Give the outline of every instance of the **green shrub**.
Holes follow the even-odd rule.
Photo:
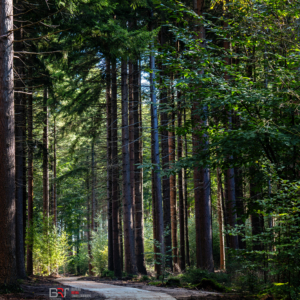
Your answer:
[[[198,288],[202,288],[206,290],[212,290],[220,292],[226,292],[227,290],[226,288],[215,281],[211,279],[205,278],[203,278],[200,283],[195,286]]]
[[[167,286],[174,287],[172,286],[178,287],[176,286],[181,286],[181,282],[179,278],[169,278],[166,282],[166,286]]]
[[[92,255],[92,261],[91,261],[93,268],[94,274],[102,276],[103,271],[107,268],[108,264],[108,244],[107,235],[101,227],[99,227],[97,232],[93,232],[92,235],[91,251]]]

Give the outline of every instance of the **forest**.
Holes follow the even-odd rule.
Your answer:
[[[300,299],[300,109],[300,2],[296,0],[118,0],[0,0],[0,280],[0,287],[12,287],[29,276],[75,275],[117,279],[123,278],[163,286],[171,282],[185,288],[204,287],[206,281],[217,290],[248,295],[252,299]]]

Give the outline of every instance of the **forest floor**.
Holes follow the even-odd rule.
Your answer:
[[[49,300],[49,292],[50,288],[70,288],[60,283],[58,283],[53,281],[54,277],[31,276],[24,280],[21,280],[20,283],[21,292],[17,292],[4,294],[0,294],[0,300],[24,300],[22,299],[31,300]],[[101,300],[106,299],[101,294],[89,291],[83,290],[79,293],[90,297],[82,296],[91,300]],[[64,299],[68,300],[72,298],[71,293],[67,293]]]
[[[128,280],[117,280],[107,279],[96,277],[81,277],[80,280],[83,281],[91,281],[98,282],[104,284],[115,285],[144,290],[157,293],[163,293],[171,296],[177,300],[196,300],[200,299],[201,300],[205,299],[209,300],[226,299],[230,299],[234,300],[245,299],[249,300],[252,299],[257,299],[252,297],[236,294],[228,294],[202,290],[195,290],[183,288],[173,287],[163,287],[153,286],[148,284],[144,282],[140,282]]]
[[[25,280],[20,281],[20,287],[23,291],[16,293],[0,294],[0,300],[50,300],[61,298],[49,297],[49,291],[51,287],[55,297],[58,288],[69,289],[64,298],[67,300],[82,298],[89,300],[120,299],[163,299],[168,300],[172,299],[181,300],[205,300],[229,299],[234,300],[245,299],[249,300],[257,298],[235,294],[216,293],[212,291],[196,290],[174,287],[161,287],[149,285],[145,282],[140,282],[129,280],[114,280],[106,278],[92,277],[58,277],[60,278],[50,277],[32,276]],[[70,293],[72,290],[73,294],[75,290],[78,290],[75,295]]]

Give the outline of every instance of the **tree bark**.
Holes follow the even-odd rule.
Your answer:
[[[206,269],[212,273],[214,269],[214,265],[212,251],[212,228],[211,209],[210,186],[210,173],[208,167],[196,166],[194,170],[194,179],[195,201],[195,212],[196,234],[196,247],[197,267],[200,268]],[[208,137],[205,133],[201,138],[197,132],[200,129],[201,125],[207,125],[207,117],[203,120],[200,119],[199,112],[197,113],[200,107],[199,102],[195,100],[193,110],[194,112],[193,117],[195,124],[199,124],[194,128],[193,137],[193,149],[194,155],[208,150]],[[203,15],[204,0],[194,0],[194,10],[199,15]],[[202,41],[205,41],[205,29],[202,25],[198,30],[196,37]],[[201,107],[205,114],[207,114],[207,107]]]
[[[155,59],[153,54],[151,52],[150,59],[150,67],[151,71],[150,76],[150,95],[152,104],[151,107],[151,117],[153,126],[154,152],[153,158],[154,166],[154,176],[156,197],[155,198],[156,202],[155,205],[157,220],[156,224],[157,228],[157,240],[160,245],[159,253],[164,256],[165,247],[164,242],[164,228],[163,213],[162,204],[161,181],[160,171],[159,148],[158,127],[157,106],[155,86]],[[161,267],[165,266],[160,266],[157,270],[157,275],[160,275]],[[153,43],[151,46],[153,52]],[[152,31],[152,25],[151,28]]]
[[[181,168],[178,174],[178,183],[179,205],[179,216],[180,238],[180,265],[181,271],[184,271],[186,266],[185,258],[185,208],[183,194],[183,180],[182,176],[183,170]],[[177,145],[177,159],[179,162],[182,157],[182,136],[178,135]],[[178,105],[177,113],[178,119],[177,117],[178,123],[178,127],[179,129],[182,125],[181,104],[179,100]]]
[[[92,149],[91,154],[92,162],[91,160],[92,185],[92,190],[91,213],[91,231],[94,231],[95,229],[95,218],[96,200],[96,187],[95,168],[95,149],[94,151],[95,144],[94,137],[92,140],[91,151]]]
[[[114,275],[118,278],[122,278],[121,261],[119,243],[119,236],[120,232],[119,227],[119,210],[118,183],[118,175],[119,171],[118,164],[118,149],[117,122],[117,85],[116,62],[115,58],[112,62],[112,85],[111,108],[111,118],[112,127],[111,131],[112,147],[112,210],[113,244],[114,270]]]
[[[48,99],[47,87],[45,87],[44,90],[43,109],[44,117],[43,138],[43,214],[44,220],[49,217],[49,184],[48,163],[48,114],[47,97]]]
[[[29,94],[28,99],[28,114],[27,112],[28,120],[28,222],[27,222],[29,237],[29,242],[27,245],[27,275],[33,275],[33,243],[32,236],[33,214],[33,99],[32,94]],[[31,92],[31,90],[28,91]]]
[[[242,169],[238,168],[234,168],[235,174],[235,183],[236,203],[237,223],[239,225],[243,225],[244,223],[242,219],[244,212],[243,192],[243,174]],[[246,249],[246,242],[242,240],[243,238],[242,236],[238,236],[238,245],[239,249]]]
[[[140,160],[140,145],[141,139],[139,127],[140,127],[139,121],[139,74],[138,63],[136,60],[133,65],[133,89],[134,103],[133,108],[134,130],[134,174],[135,196],[135,249],[136,259],[137,271],[142,274],[147,274],[146,270],[144,254],[144,230],[143,213],[142,190],[142,175],[141,170],[139,167],[141,163]]]
[[[107,205],[108,227],[108,268],[110,271],[114,271],[113,250],[113,240],[112,219],[112,178],[111,145],[111,129],[112,125],[111,108],[111,76],[110,63],[109,59],[106,59],[106,100],[107,122]]]
[[[56,119],[54,116],[54,128],[53,135],[54,133],[53,142],[53,222],[56,227],[57,225],[57,196],[56,177],[57,176],[56,169]]]
[[[160,103],[161,111],[160,115],[161,119],[160,118],[161,128],[161,153],[162,169],[166,171],[169,169],[169,161],[168,132],[167,128],[168,124],[168,114],[166,111],[166,105],[168,104],[168,100],[167,89],[163,87],[160,94]],[[166,175],[162,176],[163,200],[163,213],[165,237],[165,251],[172,249],[171,232],[170,193],[170,184],[169,177]],[[166,41],[166,31],[165,27],[161,27],[161,45],[163,46]],[[172,267],[172,262],[171,260],[167,262],[169,267]],[[164,72],[164,68],[162,65],[162,74],[161,76],[165,76]],[[163,84],[164,79],[161,78],[161,84]]]
[[[186,262],[189,267],[190,265],[189,240],[188,221],[188,200],[187,181],[187,172],[185,168],[183,171],[183,179],[184,195],[185,215],[185,232],[186,252]],[[185,157],[189,156],[186,154],[188,153],[187,148],[187,137],[185,134],[184,138],[185,144],[184,150],[185,148]],[[186,123],[186,111],[184,108],[184,123]]]
[[[15,242],[16,236],[16,227],[15,223],[16,219],[15,192],[15,122],[14,117],[13,62],[13,4],[11,0],[1,0],[0,5],[0,37],[0,51],[1,55],[0,64],[0,118],[1,122],[0,131],[0,197],[1,201],[0,218],[0,240],[2,245],[0,248],[0,284],[15,284],[17,277],[16,254],[16,246]]]
[[[223,206],[222,202],[223,194],[222,184],[221,177],[220,169],[218,167],[217,170],[217,202],[218,200],[217,207],[218,215],[219,231],[220,251],[220,268],[221,270],[225,270],[225,248],[224,229],[224,225],[223,210]]]
[[[90,199],[91,200],[89,179],[89,173],[88,171],[86,180],[87,194],[87,228],[88,246],[88,265],[89,275],[93,275],[91,261],[91,203]],[[87,158],[87,165],[88,163],[88,156]]]
[[[122,63],[121,77],[122,100],[122,149],[123,171],[123,206],[124,228],[125,257],[126,261],[125,267],[125,271],[129,274],[136,274],[136,266],[135,253],[134,242],[133,221],[133,212],[131,190],[131,184],[130,177],[131,173],[130,166],[129,140],[128,113],[128,82],[127,65],[127,61],[123,60]]]
[[[23,63],[20,58],[14,60],[14,67],[17,74],[15,81],[15,89],[17,92],[14,96],[15,100],[15,151],[16,171],[15,175],[16,195],[16,253],[18,273],[19,278],[26,278],[25,268],[24,247],[24,218],[23,220],[24,212],[24,190],[23,186],[24,182],[24,153],[25,137],[24,133],[25,119],[25,108],[24,104],[25,100],[24,94],[18,92],[18,91],[24,91],[24,70]],[[16,31],[15,36],[15,40],[21,40],[23,35],[22,29]],[[14,51],[23,51],[23,43],[15,43]],[[16,14],[21,10],[15,9]]]
[[[174,269],[177,273],[180,271],[178,261],[178,250],[177,229],[177,214],[176,193],[176,176],[175,174],[170,176],[169,181],[170,179],[170,200],[171,226],[172,246],[172,250]],[[176,150],[175,139],[175,134],[172,130],[169,133],[169,154],[170,162],[171,164],[175,162],[175,154]],[[173,129],[175,126],[174,122],[175,120],[175,113],[173,113],[172,122]]]

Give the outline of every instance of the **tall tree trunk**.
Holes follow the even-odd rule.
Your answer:
[[[111,129],[112,125],[111,108],[111,76],[110,63],[109,59],[106,59],[106,100],[107,122],[107,207],[108,229],[108,268],[110,271],[114,271],[113,250],[113,239],[112,218],[112,173],[111,150]]]
[[[135,181],[134,170],[134,102],[133,89],[134,91],[133,84],[133,64],[130,60],[128,64],[129,68],[129,142],[130,164],[130,171],[131,193],[131,197],[133,211],[135,208]],[[133,213],[133,229],[135,232],[135,217]]]
[[[91,154],[92,162],[91,160],[92,185],[92,192],[91,197],[92,195],[91,208],[91,231],[94,231],[95,229],[95,216],[96,196],[95,192],[96,188],[95,171],[95,149],[94,151],[95,143],[94,139],[93,137],[91,148]]]
[[[112,150],[112,210],[113,244],[114,270],[115,277],[122,278],[121,261],[119,243],[119,236],[120,232],[119,227],[119,208],[118,185],[119,172],[118,163],[118,149],[117,122],[117,85],[116,62],[115,58],[112,62],[112,85],[111,108],[111,113],[112,121],[111,119],[112,126],[111,130]]]
[[[23,186],[24,180],[23,178],[24,174],[24,149],[25,141],[24,128],[25,122],[24,115],[25,117],[24,94],[18,92],[24,91],[24,69],[22,60],[18,57],[14,62],[14,67],[17,74],[15,81],[15,89],[16,91],[15,96],[15,153],[16,171],[15,175],[16,195],[16,253],[18,273],[19,278],[26,278],[25,268],[24,247],[24,218],[23,220],[24,212],[24,190]],[[16,31],[15,36],[15,40],[21,40],[23,35],[23,30],[21,29]],[[15,43],[14,51],[23,51],[23,43]],[[15,14],[21,11],[15,8]]]
[[[255,211],[258,209],[257,204],[257,203],[254,202],[259,198],[258,194],[259,184],[257,177],[257,169],[256,171],[254,167],[250,168],[250,196],[249,207],[251,215],[252,235],[255,236],[261,234],[263,230],[264,224],[263,216]],[[253,250],[259,251],[263,251],[263,246],[261,242],[259,241],[253,241]]]
[[[54,128],[53,135],[54,133],[53,140],[53,222],[56,227],[57,225],[57,195],[56,178],[57,174],[56,173],[56,119],[54,116]]]
[[[28,120],[28,220],[27,224],[29,236],[29,240],[27,246],[27,275],[33,275],[33,238],[32,234],[33,216],[33,98],[31,92],[33,91],[29,89],[28,104],[28,114],[27,112]]]
[[[178,183],[179,205],[179,216],[180,238],[180,267],[182,271],[184,271],[186,266],[185,259],[185,208],[183,194],[183,175],[182,177],[183,171],[181,168],[178,174]],[[178,136],[177,145],[177,159],[179,162],[182,157],[182,138],[179,134]],[[177,113],[178,117],[178,127],[179,129],[182,125],[182,121],[181,104],[179,100],[178,105]]]
[[[238,168],[234,168],[235,176],[235,183],[236,203],[237,223],[239,225],[243,225],[244,223],[242,219],[244,212],[243,192],[243,174],[242,169]],[[239,249],[246,249],[246,242],[242,240],[242,236],[238,236],[238,245]]]
[[[93,275],[91,261],[91,200],[89,178],[89,173],[88,171],[86,179],[87,195],[87,228],[88,246],[88,265],[89,275]],[[88,163],[88,156],[87,158],[87,165]]]
[[[0,19],[0,51],[1,55],[0,64],[0,118],[1,122],[0,131],[0,197],[1,201],[0,218],[0,240],[2,245],[0,248],[0,284],[15,284],[17,276],[16,255],[16,246],[15,242],[16,234],[16,227],[15,223],[16,219],[15,194],[15,122],[14,118],[13,63],[13,4],[11,0],[1,0]]]
[[[135,249],[137,269],[139,273],[147,275],[144,254],[144,230],[143,214],[142,191],[142,178],[141,169],[139,169],[139,165],[141,164],[139,150],[140,152],[140,140],[141,140],[139,128],[139,90],[138,81],[139,77],[138,62],[136,61],[133,65],[133,86],[134,104],[133,108],[134,124],[134,173],[135,195]]]
[[[183,171],[183,178],[184,196],[185,216],[185,231],[186,251],[186,262],[189,267],[190,265],[190,259],[189,240],[188,221],[188,200],[187,181],[187,172],[185,168]],[[187,148],[188,144],[187,143],[187,137],[185,133],[184,139],[185,143],[185,148],[184,146],[185,152],[185,157],[189,156],[186,154],[188,153]],[[186,122],[186,111],[184,108],[184,125]]]
[[[226,198],[226,208],[228,217],[228,224],[233,228],[236,224],[236,218],[237,220],[236,213],[236,206],[235,187],[234,169],[230,168],[226,170],[226,185],[227,189]],[[229,235],[229,247],[233,249],[238,249],[238,238],[237,236]]]
[[[155,85],[155,59],[153,53],[151,53],[150,58],[150,68],[152,71],[150,74],[150,95],[152,104],[151,107],[151,117],[153,125],[154,149],[153,157],[154,165],[154,175],[156,198],[155,196],[156,203],[155,207],[156,211],[157,220],[156,224],[157,228],[157,240],[160,244],[159,251],[163,256],[165,252],[164,237],[164,223],[163,219],[162,198],[160,169],[159,150],[158,125],[157,108],[156,94]],[[158,275],[160,275],[160,267],[157,270]],[[152,43],[151,48],[153,52],[153,45]],[[163,264],[161,267],[164,268]],[[152,31],[152,25],[151,28]]]
[[[180,271],[178,261],[178,250],[177,229],[177,215],[176,194],[176,176],[175,174],[170,176],[169,181],[170,179],[170,201],[171,225],[172,247],[172,252],[174,268],[175,271],[178,272]],[[175,154],[176,150],[175,141],[175,134],[173,131],[169,131],[169,154],[170,162],[171,164],[175,162]],[[175,113],[173,113],[172,119],[172,123],[173,129],[175,126]]]
[[[160,95],[160,102],[161,110],[160,117],[162,130],[161,131],[161,153],[162,169],[166,171],[169,169],[169,160],[168,137],[168,132],[167,128],[168,124],[168,114],[166,111],[168,100],[167,89],[162,87]],[[163,213],[165,236],[165,251],[172,249],[171,232],[171,224],[170,201],[170,184],[169,177],[166,175],[162,176],[163,200]],[[166,28],[162,26],[161,31],[161,45],[163,46],[166,41]],[[172,268],[172,262],[171,260],[167,262],[168,266]],[[164,79],[161,79],[161,84],[163,84]],[[166,68],[162,66],[162,72]],[[165,76],[164,72],[161,73]]]
[[[195,167],[194,172],[195,207],[196,238],[196,247],[197,267],[206,269],[211,272],[214,270],[214,265],[212,251],[212,228],[211,209],[210,186],[210,173],[208,168],[201,166],[199,167]],[[208,145],[208,137],[205,133],[203,136],[199,137],[198,131],[202,125],[207,125],[207,118],[204,120],[200,120],[199,112],[196,111],[200,109],[199,100],[194,102],[194,113],[193,117],[195,124],[200,124],[194,128],[193,139],[193,151],[195,155],[200,152],[207,151]],[[204,0],[194,0],[194,10],[199,15],[203,15]],[[205,28],[201,26],[199,27],[196,37],[202,41],[205,41]],[[206,113],[207,107],[202,107],[202,110]]]
[[[220,268],[221,270],[225,270],[225,246],[224,231],[223,204],[222,200],[223,196],[223,192],[222,185],[220,169],[218,167],[217,170],[217,202],[218,200],[217,207],[218,215],[219,231],[220,251]]]
[[[135,247],[134,249],[134,234],[132,226],[133,226],[133,213],[131,192],[130,169],[129,139],[128,114],[128,85],[127,62],[123,59],[122,64],[121,76],[122,84],[121,88],[122,90],[122,150],[123,172],[123,205],[124,227],[125,258],[126,259],[125,270],[128,274],[135,274],[136,272]]]
[[[44,94],[43,109],[44,119],[43,124],[44,122],[43,131],[43,212],[44,220],[49,217],[49,184],[48,163],[48,111],[47,100],[48,96],[47,89],[45,86],[44,90]]]
[[[157,214],[157,201],[156,182],[155,173],[153,169],[152,170],[152,175],[151,173],[152,183],[152,208],[153,228],[153,239],[154,241],[158,241],[158,237],[159,235],[158,231],[159,227],[159,222]],[[154,157],[155,153],[154,144],[154,132],[153,127],[154,129],[153,121],[153,117],[152,112],[153,114],[152,106],[151,109],[151,159],[151,163],[154,164]],[[154,245],[154,261],[157,261],[158,257],[157,253],[159,253],[159,249],[155,243]],[[157,274],[161,274],[161,265],[156,263],[154,267]]]

